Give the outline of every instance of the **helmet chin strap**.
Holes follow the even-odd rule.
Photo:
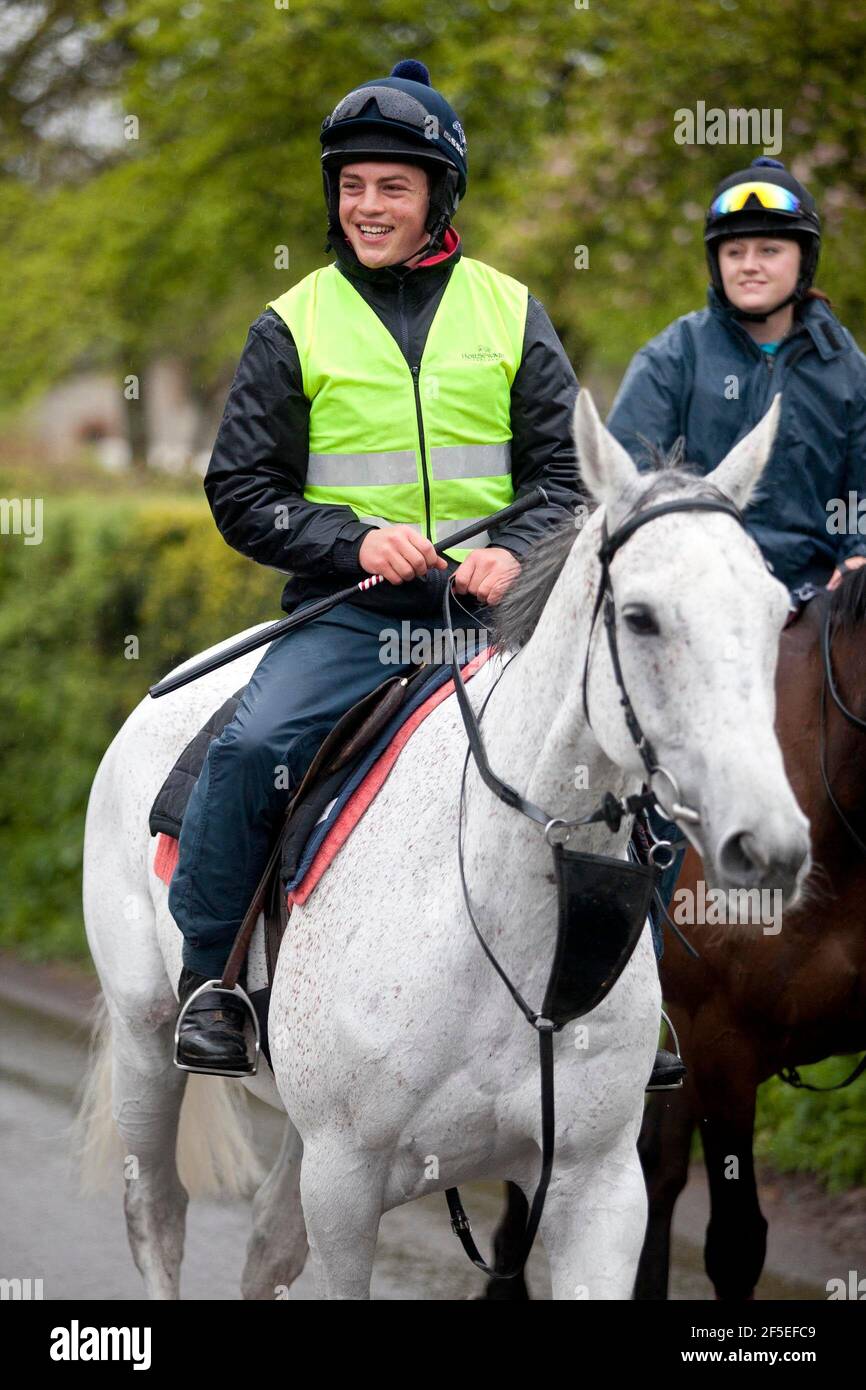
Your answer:
[[[447,213],[442,212],[438,217],[432,229],[428,229],[430,233],[428,240],[418,251],[406,258],[405,264],[418,258],[434,254],[441,250],[445,232],[450,224],[450,218]]]

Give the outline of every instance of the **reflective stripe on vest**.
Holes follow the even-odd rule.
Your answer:
[[[378,524],[409,523],[436,542],[512,501],[510,388],[521,361],[527,301],[527,287],[484,264],[464,257],[455,265],[431,325],[420,364],[411,370],[391,333],[335,264],[316,271],[270,304],[289,326],[298,350],[306,396],[310,402],[310,457],[304,497],[313,502],[350,506],[360,520],[378,518]],[[459,560],[486,539],[480,538],[448,553]]]

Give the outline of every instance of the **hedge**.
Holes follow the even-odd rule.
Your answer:
[[[203,500],[172,496],[107,498],[96,494],[45,499],[42,543],[25,546],[22,535],[0,535],[0,782],[0,942],[35,960],[61,956],[88,959],[81,914],[81,854],[85,809],[91,782],[105,749],[149,685],[181,660],[257,622],[280,615],[281,575],[247,560],[225,545]],[[138,657],[129,658],[131,636],[138,639]]]

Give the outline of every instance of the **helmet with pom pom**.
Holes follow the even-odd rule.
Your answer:
[[[712,284],[721,302],[739,318],[760,322],[789,303],[802,301],[813,282],[819,258],[821,231],[815,199],[779,160],[760,155],[748,168],[729,175],[717,185],[705,221],[704,241]],[[766,314],[735,309],[726,296],[719,266],[718,249],[722,240],[737,236],[762,235],[795,239],[801,246],[800,272],[794,291]],[[767,198],[758,191],[749,191],[749,186],[764,184],[783,192],[778,198]],[[770,201],[781,206],[769,206]]]
[[[373,79],[350,91],[323,122],[321,132],[323,185],[328,215],[328,249],[340,233],[338,171],[343,164],[370,157],[422,164],[430,174],[430,204],[425,225],[430,237],[425,252],[438,250],[451,219],[467,187],[467,145],[463,128],[452,107],[431,85],[428,69],[418,60],[407,59],[397,63],[388,77]]]

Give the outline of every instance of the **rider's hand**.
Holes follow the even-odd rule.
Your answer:
[[[520,570],[520,563],[509,551],[501,547],[489,546],[472,550],[455,572],[453,578],[453,586],[456,593],[468,593],[476,597],[479,601],[492,606],[498,603]]]
[[[370,574],[381,574],[389,583],[396,584],[422,577],[432,568],[447,569],[447,561],[437,554],[431,541],[421,535],[408,524],[396,524],[368,531],[359,550],[359,565]]]
[[[866,563],[866,557],[862,556],[852,556],[847,559],[844,570],[840,567],[836,569],[825,587],[830,591],[836,588],[841,581],[846,570],[852,570],[858,568]]]

